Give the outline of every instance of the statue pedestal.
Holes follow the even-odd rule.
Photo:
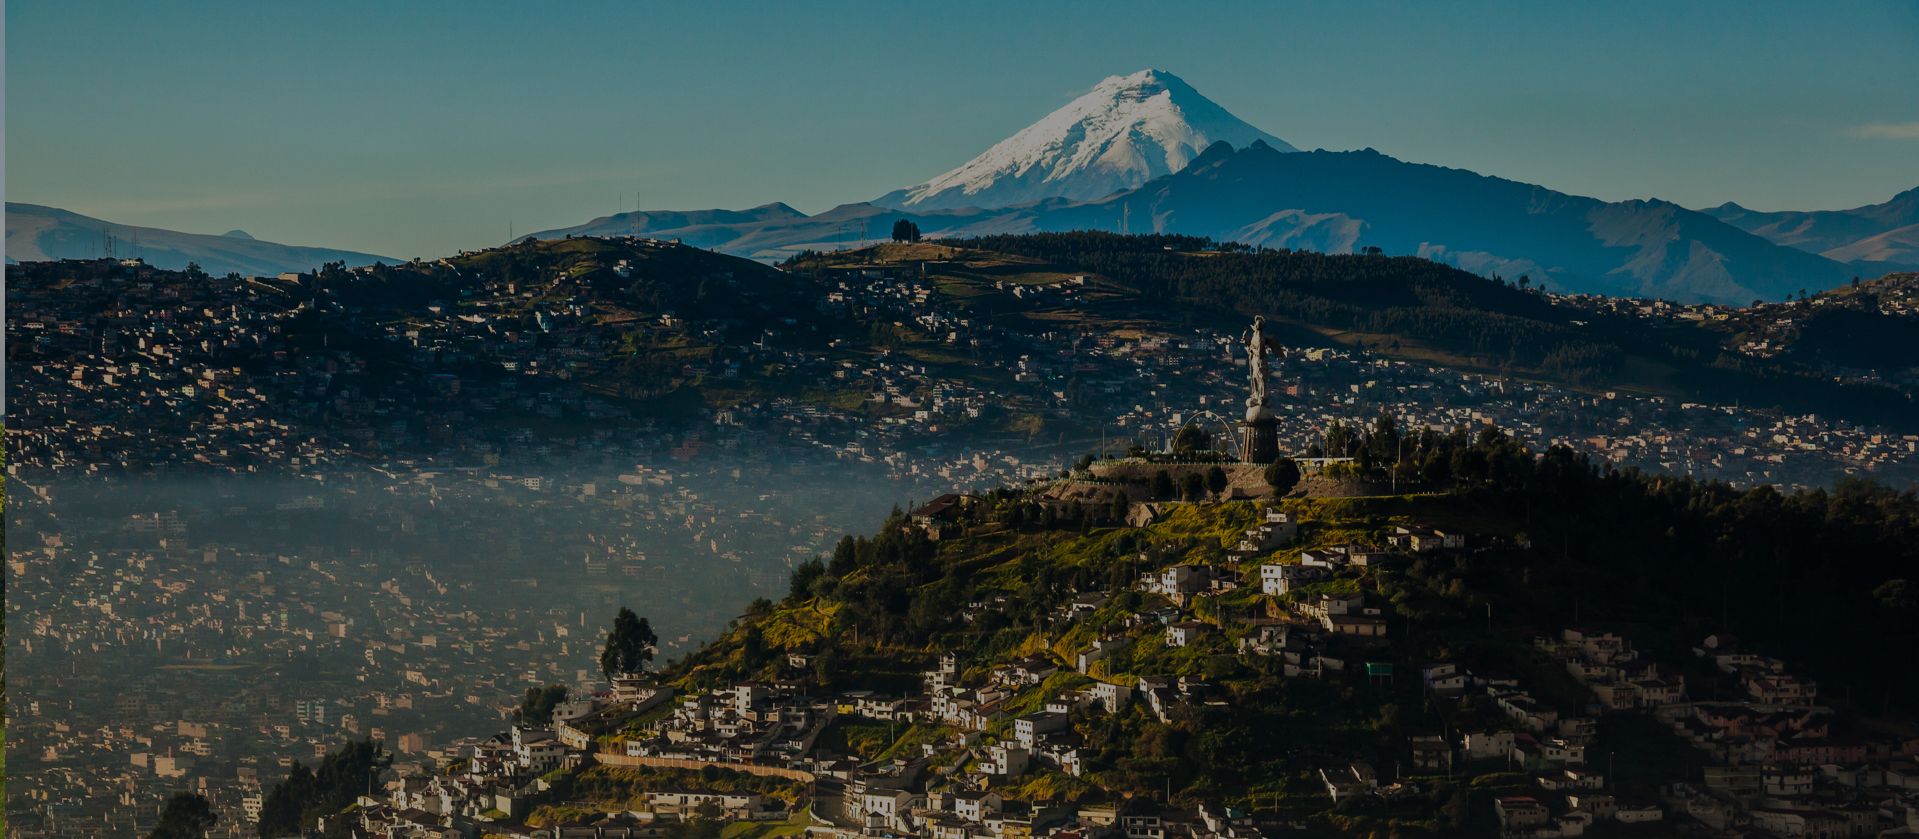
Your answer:
[[[1244,421],[1239,424],[1241,457],[1243,464],[1267,464],[1275,462],[1279,456],[1277,438],[1277,417],[1263,404],[1249,407]]]

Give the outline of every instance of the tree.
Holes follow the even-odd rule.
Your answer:
[[[528,687],[519,712],[521,723],[528,726],[542,727],[551,723],[555,706],[567,700],[568,688],[563,685],[549,685],[543,688],[537,687]]]
[[[916,223],[903,217],[895,221],[892,230],[891,237],[893,242],[918,242],[921,238],[921,233]]]
[[[827,572],[822,558],[817,557],[801,563],[795,568],[790,581],[788,600],[795,602],[802,601],[811,596],[814,584]]]
[[[257,833],[264,839],[303,835],[322,815],[339,812],[373,787],[391,763],[391,758],[377,742],[367,739],[347,743],[341,749],[329,752],[322,760],[317,771],[295,761],[285,780],[274,785],[264,798]]]
[[[1181,427],[1175,435],[1173,442],[1173,450],[1177,453],[1186,454],[1206,450],[1212,447],[1211,435],[1195,425],[1189,424]]]
[[[1292,458],[1281,458],[1264,468],[1264,479],[1273,489],[1274,495],[1284,495],[1298,484],[1302,476],[1297,464]]]
[[[1182,478],[1180,487],[1182,498],[1187,501],[1196,501],[1203,500],[1206,492],[1205,482],[1198,473],[1189,472]]]
[[[618,675],[644,672],[647,665],[652,661],[658,645],[658,638],[647,619],[639,617],[628,608],[622,607],[617,615],[600,658],[603,673],[610,679]]]
[[[1374,461],[1382,463],[1397,460],[1400,435],[1393,417],[1383,409],[1375,418],[1371,432],[1367,437],[1368,446]]]
[[[1912,611],[1919,606],[1919,590],[1914,590],[1904,578],[1889,580],[1874,588],[1872,595],[1882,606],[1895,611]]]
[[[311,769],[296,760],[285,780],[274,785],[264,796],[258,826],[259,836],[263,839],[299,835],[302,827],[302,815],[307,803],[315,794],[315,779]]]
[[[839,672],[840,666],[840,656],[836,649],[829,647],[815,656],[813,663],[813,675],[816,682],[822,685],[830,686]]]
[[[1160,499],[1171,497],[1175,491],[1175,485],[1169,473],[1163,469],[1156,472],[1151,479],[1150,491],[1153,498]]]
[[[749,623],[743,631],[739,645],[741,653],[741,664],[748,670],[755,670],[763,666],[770,660],[772,651],[766,645],[763,634],[757,623]]]
[[[1221,466],[1216,465],[1207,471],[1206,480],[1208,489],[1216,495],[1222,493],[1229,485],[1228,477]]]
[[[200,839],[217,824],[218,818],[207,799],[200,795],[184,791],[175,793],[163,804],[157,824],[148,835],[148,839]]]

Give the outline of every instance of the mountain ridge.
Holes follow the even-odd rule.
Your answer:
[[[1777,243],[1825,256],[1837,261],[1856,264],[1886,263],[1907,266],[1919,264],[1919,186],[1900,192],[1884,202],[1839,210],[1797,211],[1757,211],[1729,201],[1701,212]]]
[[[716,210],[625,214],[532,234],[536,237],[631,234],[665,238],[761,260],[780,260],[801,252],[857,248],[884,240],[894,219],[905,218],[930,238],[1083,230],[1170,233],[1259,246],[1350,253],[1368,247],[1429,258],[1487,276],[1529,276],[1563,291],[1739,305],[1836,287],[1864,271],[1898,272],[1919,261],[1919,188],[1883,204],[1808,218],[1856,234],[1832,239],[1826,253],[1784,235],[1787,214],[1759,214],[1731,205],[1699,211],[1656,198],[1609,202],[1459,168],[1400,160],[1373,149],[1303,151],[1234,117],[1169,72],[1147,70],[1106,79],[1089,92],[945,174],[868,202],[844,204],[817,215]],[[1100,169],[1107,152],[1124,147],[1119,169]],[[1138,155],[1148,145],[1161,156]]]
[[[1485,275],[1530,275],[1566,291],[1744,304],[1756,298],[1776,299],[1804,288],[1835,286],[1849,279],[1854,269],[1817,255],[1777,245],[1671,202],[1655,199],[1608,202],[1458,168],[1402,161],[1372,149],[1284,153],[1256,145],[1241,150],[1217,143],[1185,169],[1134,190],[1097,201],[1012,208],[1006,212],[1020,232],[1082,229],[1117,230],[1130,219],[1134,232],[1178,233],[1259,246],[1350,252],[1372,245],[1390,253],[1422,256]]]
[[[224,234],[200,234],[116,223],[47,205],[7,202],[6,249],[9,260],[20,262],[65,259],[91,259],[103,256],[103,233],[115,237],[118,256],[139,256],[156,267],[179,271],[192,262],[210,274],[272,275],[286,271],[310,271],[330,262],[344,262],[350,266],[404,261],[368,253],[324,247],[291,245],[261,240],[236,229]]]

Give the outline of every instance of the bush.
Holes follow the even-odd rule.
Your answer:
[[[1296,462],[1290,458],[1281,458],[1265,468],[1263,476],[1276,495],[1283,495],[1292,490],[1302,478],[1301,472]]]

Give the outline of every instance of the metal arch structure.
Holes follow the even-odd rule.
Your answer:
[[[1231,446],[1230,454],[1237,460],[1243,459],[1244,454],[1233,422],[1210,410],[1201,410],[1184,421],[1166,440],[1164,447],[1166,451],[1171,452],[1179,432],[1201,420],[1209,418],[1219,424]]]

